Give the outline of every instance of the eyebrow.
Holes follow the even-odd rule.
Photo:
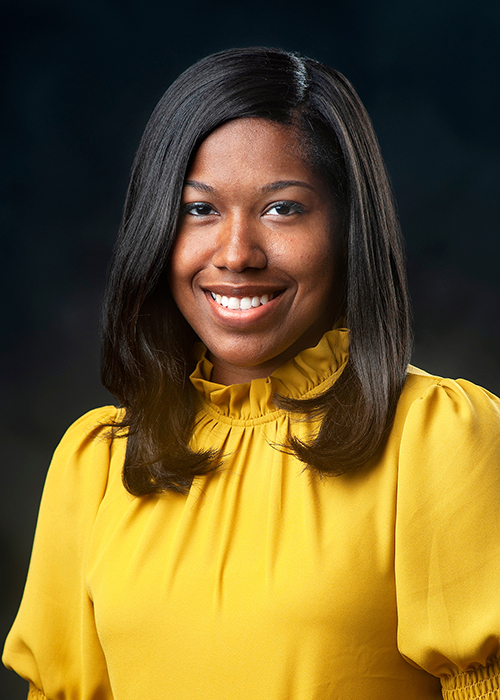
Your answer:
[[[265,194],[285,189],[293,186],[306,188],[313,191],[315,190],[311,185],[304,181],[296,180],[280,180],[262,186],[259,190],[261,193]],[[186,180],[185,185],[198,191],[210,194],[216,193],[216,189],[208,184],[194,180]]]
[[[189,186],[198,191],[207,193],[211,194],[215,193],[215,188],[207,184],[198,181],[192,180],[185,180],[185,187]]]

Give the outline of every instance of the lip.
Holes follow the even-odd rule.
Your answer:
[[[242,311],[238,309],[234,310],[223,306],[213,299],[211,292],[225,296],[241,297],[254,296],[261,296],[264,294],[270,294],[276,291],[284,292],[283,288],[259,287],[254,286],[242,287],[230,287],[222,285],[216,285],[204,289],[203,291],[211,312],[219,323],[231,327],[240,329],[245,327],[252,326],[265,320],[269,316],[273,314],[284,301],[284,293],[281,293],[261,306]]]
[[[281,286],[273,285],[238,285],[216,284],[214,285],[204,285],[202,289],[206,294],[211,292],[222,295],[220,296],[235,297],[246,297],[261,296],[268,293],[269,297],[277,292],[284,292],[285,288],[282,284]]]

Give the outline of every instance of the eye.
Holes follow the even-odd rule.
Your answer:
[[[203,217],[211,215],[217,215],[218,213],[209,203],[203,202],[192,202],[183,205],[181,209],[182,213],[197,217]]]
[[[286,217],[290,216],[294,214],[301,214],[305,213],[305,209],[302,205],[297,202],[293,201],[288,201],[284,200],[273,204],[266,210],[265,214],[276,215]]]

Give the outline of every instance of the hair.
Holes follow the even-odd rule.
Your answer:
[[[189,379],[194,334],[178,310],[170,291],[167,278],[170,257],[175,241],[183,184],[190,164],[200,144],[214,130],[230,120],[255,117],[295,127],[315,167],[326,180],[340,214],[345,259],[341,305],[350,336],[349,360],[339,379],[325,392],[307,401],[276,397],[277,405],[292,412],[321,417],[321,428],[308,444],[292,437],[287,448],[313,470],[323,475],[338,475],[364,464],[382,448],[391,426],[406,374],[411,348],[410,316],[402,240],[389,181],[370,119],[352,86],[341,73],[314,60],[278,49],[258,47],[228,50],[206,57],[182,73],[161,98],[146,127],[133,166],[121,225],[112,260],[103,311],[102,377],[104,386],[118,398],[125,411],[113,427],[115,434],[128,436],[123,476],[125,486],[135,496],[164,490],[187,491],[196,475],[205,474],[219,467],[221,456],[214,451],[198,452],[189,449],[196,407],[195,391]]]

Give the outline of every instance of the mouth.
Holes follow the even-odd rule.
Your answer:
[[[281,291],[277,291],[267,294],[252,296],[245,296],[241,297],[233,296],[226,296],[210,291],[210,296],[216,303],[225,308],[232,310],[236,310],[245,311],[257,308],[266,304],[281,294]]]

